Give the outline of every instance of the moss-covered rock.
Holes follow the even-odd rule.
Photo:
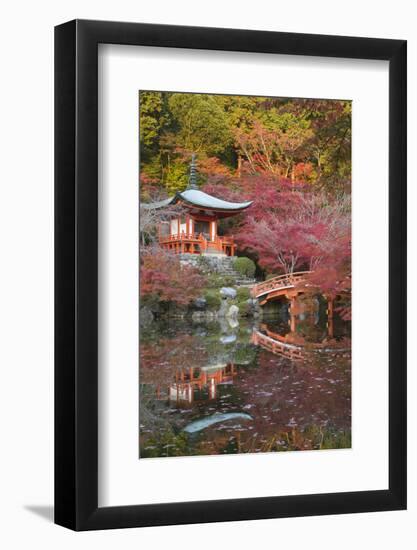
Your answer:
[[[221,300],[218,289],[207,289],[204,293],[204,297],[206,301],[208,309],[212,309],[216,310],[220,308],[221,302]]]
[[[246,302],[248,301],[237,302],[237,306],[239,309],[239,316],[246,317],[250,316],[253,312],[252,307]]]

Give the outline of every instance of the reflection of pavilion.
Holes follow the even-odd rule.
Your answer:
[[[170,402],[183,406],[215,399],[217,396],[217,386],[221,384],[233,384],[233,377],[238,373],[234,363],[228,363],[226,364],[221,364],[199,368],[184,368],[176,372],[175,381],[169,387],[168,394]],[[157,393],[160,398],[160,390],[158,387]]]

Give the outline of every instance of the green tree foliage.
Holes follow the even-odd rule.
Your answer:
[[[165,95],[159,92],[147,91],[142,91],[140,95],[139,127],[140,139],[140,152],[141,172],[142,182],[155,183],[160,183],[163,178],[163,164],[161,156],[160,143],[161,138],[165,130],[169,127],[170,115],[167,108]]]
[[[323,190],[333,195],[350,190],[351,158],[351,101],[279,98],[160,92],[140,92],[140,144],[141,180],[142,186],[155,185],[167,194],[182,190],[187,186],[190,157],[193,152],[198,154],[199,183],[227,183],[239,187],[239,181],[246,175],[286,178],[294,184],[307,184],[318,190]]]
[[[166,119],[163,110],[164,103],[162,94],[158,92],[142,92],[140,98],[140,137],[141,143],[145,152],[154,149],[158,139],[160,137],[160,133]]]
[[[170,138],[174,141],[173,145],[196,153],[202,153],[209,156],[221,153],[232,139],[224,110],[220,106],[216,96],[199,94],[188,94],[174,93],[169,97],[168,102],[174,121],[174,128]]]

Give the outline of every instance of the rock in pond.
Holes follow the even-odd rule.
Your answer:
[[[194,300],[193,305],[198,309],[204,309],[207,305],[207,300],[203,297],[199,297]]]
[[[237,292],[234,288],[230,287],[222,287],[220,290],[220,294],[222,298],[228,298],[233,299],[236,297],[237,293]]]
[[[140,308],[140,326],[145,327],[149,326],[153,321],[154,319],[154,315],[153,313],[148,307],[144,306],[145,307]]]

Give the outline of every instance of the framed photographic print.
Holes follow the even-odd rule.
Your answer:
[[[406,508],[406,41],[77,20],[55,27],[56,332],[55,393],[55,522],[75,530],[83,530],[392,510]]]

